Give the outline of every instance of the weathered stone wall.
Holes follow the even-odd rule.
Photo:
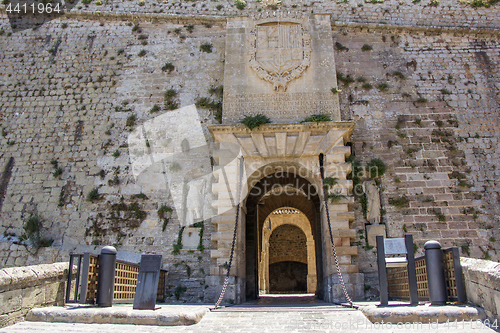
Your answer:
[[[305,292],[307,291],[307,264],[294,261],[281,261],[269,265],[269,275],[270,293],[282,293]]]
[[[271,235],[269,241],[269,263],[272,264],[281,261],[295,261],[303,263],[308,263],[306,237],[303,231],[298,227],[290,225],[284,225],[275,229]]]
[[[496,262],[470,258],[461,257],[460,259],[463,271],[464,281],[466,291],[467,299],[471,302],[483,308],[492,322],[496,320],[500,320],[500,264]]]
[[[231,0],[205,1],[193,1],[171,0],[164,2],[144,1],[142,5],[138,2],[100,1],[93,0],[88,6],[78,2],[71,10],[70,15],[78,17],[87,16],[95,17],[97,15],[104,16],[109,13],[121,15],[130,18],[140,15],[152,15],[156,17],[172,16],[197,17],[203,19],[230,16],[245,16],[267,11],[279,10],[284,11],[290,10],[307,13],[327,13],[332,15],[332,22],[374,24],[406,26],[472,28],[486,28],[497,29],[500,24],[500,9],[497,5],[489,8],[474,8],[469,4],[453,0],[440,0],[434,7],[429,0],[413,2],[409,1],[388,0],[378,3],[369,3],[365,1],[357,0],[342,2],[331,0],[314,1],[310,0],[285,0],[281,1],[271,0],[247,0],[245,8],[241,10],[237,8],[235,1]]]
[[[23,320],[25,316],[31,308],[55,305],[63,306],[64,302],[65,288],[68,271],[68,262],[52,264],[44,264],[31,266],[0,269],[0,327],[10,325]]]
[[[41,248],[36,251],[33,249],[28,249],[26,246],[14,243],[9,240],[10,237],[5,237],[0,242],[0,267],[4,268],[7,267],[17,267],[33,265],[43,262],[44,263],[52,263],[56,261],[60,261],[63,259],[59,255],[59,249],[55,247],[47,247]]]
[[[422,255],[424,242],[435,238],[446,248],[457,245],[465,256],[499,260],[498,171],[494,165],[498,163],[499,93],[498,81],[499,45],[498,36],[408,30],[347,28],[334,27],[334,40],[349,49],[336,51],[337,72],[365,82],[339,83],[341,108],[345,120],[354,120],[357,125],[352,136],[354,158],[364,164],[374,158],[380,158],[386,163],[387,170],[381,180],[382,221],[387,225],[387,237],[400,237],[405,233],[412,233],[417,247],[416,255]],[[355,206],[359,251],[358,262],[366,277],[366,285],[376,287],[377,283],[375,250],[365,243],[364,220],[361,206],[358,202]],[[374,48],[369,51],[361,51],[364,43]],[[387,88],[381,87],[386,82]]]
[[[172,102],[182,106],[193,104],[198,96],[210,96],[208,88],[222,84],[224,44],[224,31],[221,26],[208,27],[198,24],[190,34],[182,24],[153,25],[142,22],[140,30],[133,29],[134,25],[116,21],[109,22],[68,20],[49,22],[38,28],[0,36],[1,51],[0,100],[2,132],[0,163],[2,171],[2,235],[2,267],[26,264],[24,247],[13,244],[24,233],[23,225],[32,214],[38,214],[43,220],[40,230],[42,237],[53,240],[51,256],[41,255],[37,262],[50,262],[67,259],[70,251],[98,253],[103,245],[114,245],[127,257],[127,253],[158,253],[164,256],[165,267],[169,272],[169,285],[173,300],[176,287],[187,287],[182,294],[184,300],[199,301],[203,296],[204,279],[208,272],[211,223],[205,223],[204,250],[181,250],[179,255],[172,255],[173,244],[177,243],[180,228],[178,219],[174,211],[163,231],[164,220],[156,212],[163,205],[173,207],[168,191],[150,191],[136,184],[132,175],[126,140],[132,128],[166,111],[163,94],[169,89],[177,90],[177,95]],[[200,120],[205,124],[214,122],[213,111],[200,111]],[[199,51],[202,43],[213,44],[212,54]],[[88,194],[98,188],[98,200],[88,201]],[[172,63],[174,70],[161,69],[167,63]],[[3,19],[0,26],[7,30],[8,21]],[[150,111],[156,103],[161,109],[155,113]],[[138,55],[143,48],[147,53],[142,57]],[[61,167],[62,175],[53,174]]]
[[[157,211],[162,205],[173,206],[168,191],[147,192],[131,177],[127,141],[129,129],[167,111],[163,95],[169,88],[178,92],[171,102],[180,106],[191,105],[200,96],[213,98],[208,89],[223,84],[225,40],[225,16],[254,14],[263,4],[250,2],[245,10],[239,11],[232,2],[179,2],[163,4],[121,2],[75,7],[68,18],[53,20],[35,29],[12,31],[5,14],[0,21],[0,120],[1,125],[0,190],[2,249],[0,256],[2,267],[66,259],[72,250],[98,253],[102,245],[113,244],[123,253],[157,253],[163,255],[173,301],[175,290],[187,290],[179,296],[183,301],[202,301],[210,259],[212,224],[205,222],[204,251],[182,249],[177,256],[171,253],[181,228],[175,212],[165,229]],[[348,48],[344,50],[338,45],[335,56],[337,71],[345,76],[364,77],[367,82],[338,83],[342,117],[357,122],[352,139],[355,158],[364,164],[373,158],[381,158],[389,168],[381,180],[383,217],[390,237],[400,236],[405,232],[413,232],[420,255],[425,240],[438,239],[444,247],[460,246],[464,255],[499,260],[498,170],[499,46],[500,6],[478,9],[446,0],[436,8],[424,3],[398,3],[392,0],[382,4],[319,2],[293,7],[293,2],[284,1],[283,8],[332,13],[333,40]],[[28,259],[23,247],[9,242],[9,235],[22,236],[24,221],[35,212],[44,219],[42,237],[54,239],[52,247],[40,250],[47,255]],[[355,203],[355,225],[358,230],[359,254],[355,259],[370,286],[376,287],[375,253],[365,244],[362,206]],[[200,109],[202,124],[216,123],[215,112]],[[98,188],[99,200],[88,202],[87,197],[93,188]],[[201,52],[200,44],[212,43],[213,53]],[[361,51],[363,44],[372,46],[372,51]],[[375,86],[388,82],[387,91]],[[155,104],[161,108],[157,113],[150,113]],[[371,83],[372,89],[361,88],[364,83]],[[53,176],[59,166],[63,174]],[[160,14],[170,6],[169,15]],[[146,13],[133,16],[126,12]],[[175,66],[163,68],[167,62]]]

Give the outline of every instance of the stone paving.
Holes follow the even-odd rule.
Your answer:
[[[262,297],[259,301],[226,308],[207,313],[197,325],[170,327],[102,324],[81,324],[25,322],[1,329],[1,333],[30,331],[37,332],[107,332],[112,333],[133,331],[138,333],[155,332],[257,332],[261,333],[274,332],[379,332],[420,332],[424,330],[428,332],[447,332],[451,333],[482,332],[494,332],[494,330],[487,328],[485,323],[469,322],[461,322],[445,324],[426,323],[418,324],[404,324],[398,325],[381,323],[371,324],[360,311],[335,305],[317,300],[310,296],[302,297]]]

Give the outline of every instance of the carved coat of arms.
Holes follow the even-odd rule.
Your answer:
[[[294,79],[300,77],[305,70],[310,64],[312,51],[311,44],[311,37],[301,24],[292,22],[269,22],[271,23],[257,24],[250,34],[250,48],[249,52],[250,58],[250,65],[256,72],[259,77],[273,84],[274,89],[277,91],[281,90],[286,91],[287,84]]]

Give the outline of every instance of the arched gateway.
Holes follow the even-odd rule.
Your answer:
[[[351,164],[344,162],[351,149],[345,146],[353,127],[351,123],[320,123],[277,125],[267,125],[251,131],[241,125],[223,125],[211,126],[210,130],[218,146],[214,154],[217,163],[222,166],[214,172],[217,179],[212,188],[217,197],[215,204],[219,214],[213,219],[217,231],[211,235],[217,247],[212,252],[212,263],[210,285],[216,298],[223,282],[223,277],[229,258],[235,220],[238,182],[242,179],[240,214],[234,257],[227,297],[238,303],[258,297],[260,291],[271,291],[263,276],[266,266],[261,262],[265,253],[263,245],[267,235],[268,220],[274,221],[283,220],[283,217],[273,216],[273,212],[285,208],[300,212],[304,219],[300,221],[280,221],[280,224],[300,225],[306,237],[307,253],[307,264],[311,265],[310,257],[314,257],[315,270],[307,270],[307,291],[312,291],[324,300],[343,300],[342,291],[337,282],[337,274],[332,255],[327,223],[320,190],[319,154],[325,154],[325,175],[338,178],[335,191],[341,191],[347,198],[329,204],[330,218],[342,272],[351,294],[363,295],[363,275],[358,272],[358,267],[352,263],[352,256],[357,254],[357,248],[350,245],[356,231],[349,227],[355,215],[348,210],[352,202],[352,182],[345,179],[351,170]],[[240,154],[243,159],[233,157]]]
[[[229,260],[236,215],[238,185],[241,181],[241,200],[235,249],[226,298],[238,303],[258,297],[259,293],[302,291],[313,292],[327,301],[344,300],[333,259],[324,204],[322,200],[319,155],[324,154],[325,176],[338,179],[334,191],[340,191],[345,198],[329,204],[330,218],[341,271],[351,296],[363,295],[363,278],[351,257],[357,255],[357,247],[350,246],[356,231],[349,226],[355,215],[348,208],[354,201],[352,197],[352,182],[346,179],[351,170],[351,164],[344,162],[350,154],[349,140],[354,126],[353,122],[341,122],[338,98],[330,89],[337,86],[333,45],[329,15],[310,15],[274,12],[250,17],[228,18],[227,24],[222,125],[208,126],[215,143],[214,155],[216,180],[212,188],[216,198],[214,205],[218,215],[212,219],[216,230],[211,236],[215,249],[211,251],[211,268],[205,297],[215,301],[219,295]],[[240,123],[244,116],[259,115],[267,116],[273,123],[260,126],[251,130]],[[314,114],[331,120],[324,122],[307,122]]]

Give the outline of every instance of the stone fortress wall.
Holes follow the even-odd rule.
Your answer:
[[[202,250],[181,249],[178,255],[171,254],[181,229],[175,212],[164,229],[158,210],[162,205],[174,206],[166,191],[147,191],[131,177],[127,139],[130,129],[165,112],[164,92],[172,88],[178,93],[170,101],[181,106],[193,104],[199,96],[217,99],[208,89],[224,84],[225,16],[246,15],[275,8],[332,13],[333,44],[338,43],[335,52],[337,73],[357,79],[362,76],[367,82],[338,83],[342,119],[357,122],[351,141],[355,159],[364,164],[373,158],[381,158],[389,168],[382,179],[382,222],[386,224],[389,237],[401,236],[405,232],[413,232],[419,256],[427,239],[438,239],[444,247],[459,246],[464,256],[499,260],[498,163],[500,75],[498,71],[500,6],[478,9],[453,1],[443,1],[435,8],[425,1],[419,3],[388,1],[383,3],[289,2],[274,6],[271,2],[251,2],[240,12],[231,1],[179,1],[166,3],[106,2],[100,6],[79,4],[67,15],[36,28],[13,32],[4,13],[0,21],[0,119],[2,129],[0,163],[0,196],[1,218],[0,267],[8,267],[67,260],[69,251],[98,251],[104,245],[113,244],[123,253],[156,253],[164,255],[165,269],[169,270],[170,300],[175,301],[175,290],[187,289],[178,297],[184,301],[202,301],[206,298],[205,285],[210,259],[212,224],[205,221]],[[363,212],[360,203],[355,203],[358,255],[355,259],[365,277],[365,285],[376,287],[375,253],[365,241]],[[23,233],[23,225],[34,212],[43,218],[42,237],[55,240],[52,244],[35,252],[13,242]],[[215,112],[200,108],[202,124],[216,124]],[[97,187],[100,200],[87,201],[88,194]],[[200,51],[200,44],[212,44],[212,53]],[[363,44],[371,45],[372,50],[362,51]],[[158,112],[150,112],[154,105],[161,106]],[[53,176],[59,166],[63,174]],[[163,68],[166,63],[171,63],[175,68]]]

